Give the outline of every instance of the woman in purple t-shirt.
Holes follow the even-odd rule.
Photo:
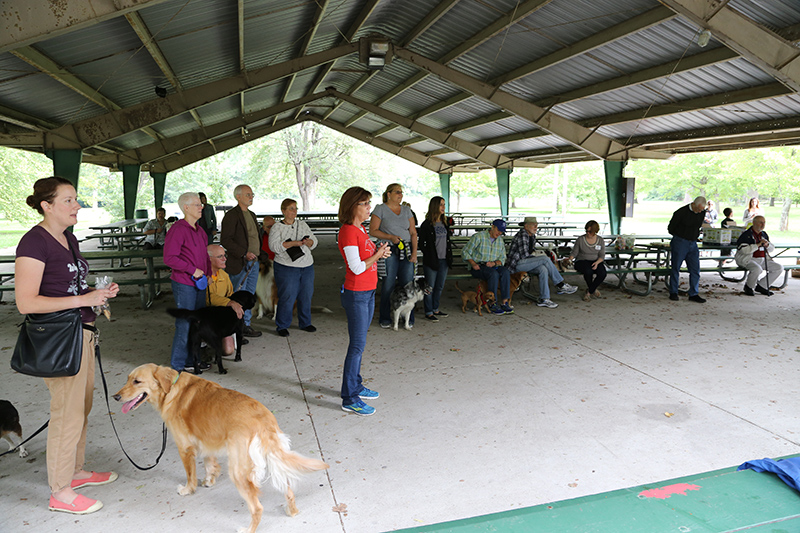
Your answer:
[[[179,196],[178,205],[184,214],[184,218],[176,222],[166,234],[164,248],[164,263],[172,269],[171,277],[173,294],[177,307],[181,309],[195,310],[205,307],[206,295],[205,286],[201,289],[197,287],[195,281],[212,272],[207,247],[207,233],[197,222],[202,215],[203,206],[198,195],[189,191]],[[189,320],[184,318],[176,318],[171,357],[171,367],[178,371],[183,371],[188,357],[188,338],[190,326]],[[200,363],[205,370],[209,365]]]
[[[93,290],[87,284],[88,265],[79,252],[77,238],[67,229],[77,223],[77,213],[80,208],[73,185],[68,180],[57,177],[39,179],[34,185],[34,191],[25,202],[43,216],[43,220],[23,236],[17,248],[15,267],[15,297],[18,310],[24,314],[53,312],[80,307],[83,323],[93,323],[96,317],[91,307],[102,305],[117,295],[119,288],[114,282],[109,288]],[[48,509],[75,514],[86,514],[99,510],[104,504],[74,492],[79,487],[109,483],[118,478],[115,472],[88,472],[83,470],[88,416],[92,406],[95,367],[94,354],[94,334],[84,329],[80,371],[74,376],[44,379],[51,396],[46,460],[51,494]]]

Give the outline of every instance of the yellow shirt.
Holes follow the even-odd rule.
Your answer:
[[[230,301],[230,297],[234,292],[232,283],[228,274],[223,270],[218,270],[216,274],[209,276],[206,298],[206,306],[227,306]]]

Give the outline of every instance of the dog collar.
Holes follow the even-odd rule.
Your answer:
[[[178,380],[181,374],[181,372],[178,372],[172,382],[172,385],[174,385]]]

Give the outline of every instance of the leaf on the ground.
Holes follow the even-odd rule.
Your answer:
[[[347,511],[347,506],[345,503],[341,503],[331,509],[333,510],[331,511],[338,513],[346,513]]]
[[[674,413],[666,412],[663,414],[667,417],[671,417],[674,416]]]

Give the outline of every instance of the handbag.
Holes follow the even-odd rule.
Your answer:
[[[63,377],[76,375],[80,371],[83,339],[83,327],[80,309],[74,308],[48,313],[28,314],[22,323],[11,361],[11,368],[19,373],[39,377]],[[68,244],[76,266],[75,276],[77,281],[80,270],[75,252],[68,239]]]

